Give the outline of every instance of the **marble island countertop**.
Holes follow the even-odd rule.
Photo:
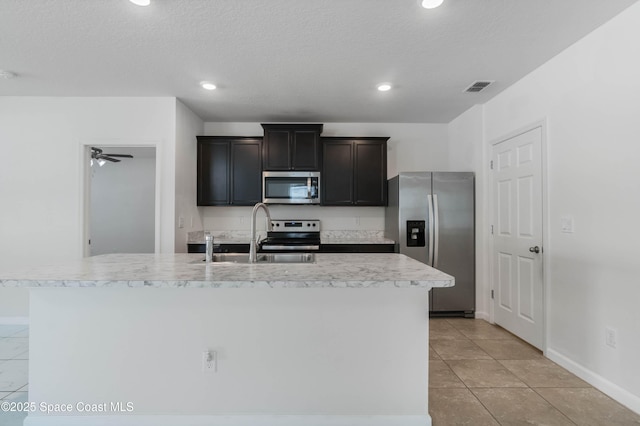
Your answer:
[[[299,288],[345,287],[356,288],[379,287],[416,288],[449,287],[454,285],[454,278],[442,272],[401,254],[387,253],[355,254],[327,254],[317,253],[315,263],[290,264],[203,263],[203,254],[116,254],[96,256],[61,265],[43,266],[10,273],[0,272],[0,287],[116,287],[211,288]]]

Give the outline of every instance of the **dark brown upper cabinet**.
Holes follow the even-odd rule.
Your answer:
[[[327,137],[322,139],[322,200],[322,205],[343,206],[351,205],[362,206],[383,206],[387,204],[387,137],[364,137],[360,138],[348,137]]]
[[[262,124],[264,132],[262,158],[264,170],[281,171],[291,170],[312,171],[319,171],[321,166],[320,157],[320,135],[322,131],[322,124]]]
[[[197,205],[202,206],[231,205],[253,205],[262,200],[262,137],[255,137],[197,136]]]

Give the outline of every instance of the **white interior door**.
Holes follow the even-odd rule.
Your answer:
[[[498,324],[534,346],[542,349],[544,333],[543,315],[544,309],[543,303],[542,210],[542,129],[538,127],[496,144],[493,148],[492,158],[493,249],[492,255],[494,320]]]

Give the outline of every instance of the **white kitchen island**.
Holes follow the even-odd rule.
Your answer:
[[[84,259],[77,263],[0,276],[0,286],[30,287],[30,336],[29,399],[34,406],[24,425],[120,425],[339,426],[424,426],[432,424],[428,412],[428,289],[454,285],[452,277],[400,254],[317,254],[314,264],[203,264],[201,254],[168,255],[107,255]],[[215,371],[203,371],[203,352],[215,352]]]

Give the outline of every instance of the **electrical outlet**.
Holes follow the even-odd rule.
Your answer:
[[[606,326],[605,331],[605,344],[613,348],[616,348],[617,344],[617,333],[615,329]]]
[[[204,351],[202,354],[202,371],[206,373],[215,373],[217,370],[217,355],[216,351]]]
[[[178,222],[178,228],[184,228],[184,217],[180,216],[179,215]]]

